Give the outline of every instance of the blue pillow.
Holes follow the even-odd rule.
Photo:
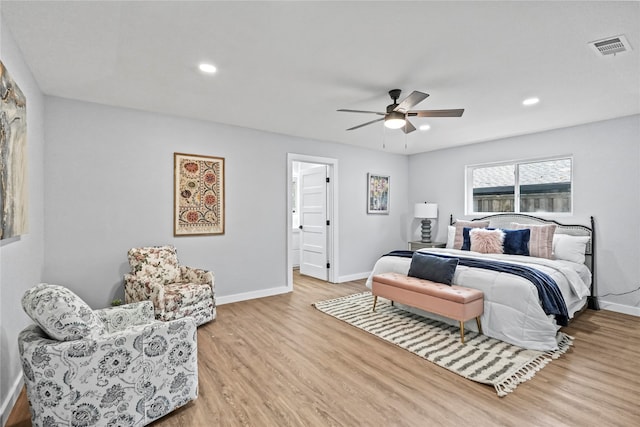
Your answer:
[[[409,276],[440,283],[451,285],[452,280],[458,263],[458,258],[444,258],[419,252],[415,252],[413,255],[408,275]]]
[[[470,235],[469,233],[471,229],[470,227],[464,227],[463,230],[462,234],[463,238],[463,243],[461,249],[462,250],[466,251],[470,251]]]
[[[503,245],[505,254],[530,256],[529,248],[530,234],[530,229],[513,230],[503,229],[502,230],[505,234],[505,236]]]
[[[513,230],[505,229],[501,229],[505,234],[504,242],[503,244],[504,254],[530,256],[529,250],[530,229]],[[470,233],[471,228],[467,227],[463,227],[463,243],[461,250],[470,251]],[[486,228],[489,230],[493,230],[495,228]]]

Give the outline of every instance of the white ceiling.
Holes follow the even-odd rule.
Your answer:
[[[433,2],[266,2],[147,2],[37,2],[1,0],[0,10],[44,94],[211,121],[290,135],[337,142],[393,152],[410,154],[640,113],[640,2],[547,2]],[[462,118],[413,118],[413,125],[430,124],[432,129],[405,134],[399,130],[385,130],[381,122],[349,132],[344,129],[377,118],[371,115],[335,112],[339,108],[382,111],[391,101],[386,92],[394,88],[404,89],[401,99],[415,89],[432,95],[414,108],[419,109],[465,108]],[[624,33],[634,50],[606,58],[598,55],[586,44],[591,41]],[[218,67],[218,73],[208,77],[195,69],[200,61],[210,61]],[[523,107],[521,101],[535,95],[542,101],[533,107]]]

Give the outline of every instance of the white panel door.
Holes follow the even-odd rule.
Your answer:
[[[301,246],[300,273],[323,280],[327,281],[327,181],[327,165],[322,165],[300,170],[300,212]]]

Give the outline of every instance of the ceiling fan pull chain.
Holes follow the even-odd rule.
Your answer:
[[[386,128],[387,127],[383,126],[382,144],[383,149],[386,149],[386,142],[385,144],[386,138]]]

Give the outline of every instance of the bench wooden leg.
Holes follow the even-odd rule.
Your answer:
[[[461,343],[464,343],[464,322],[459,320],[460,328]],[[481,323],[480,316],[477,317],[476,318],[475,317],[478,328],[479,334],[483,334]]]
[[[372,312],[375,312],[375,310],[377,302],[378,296],[376,295],[374,296],[373,305]]]

